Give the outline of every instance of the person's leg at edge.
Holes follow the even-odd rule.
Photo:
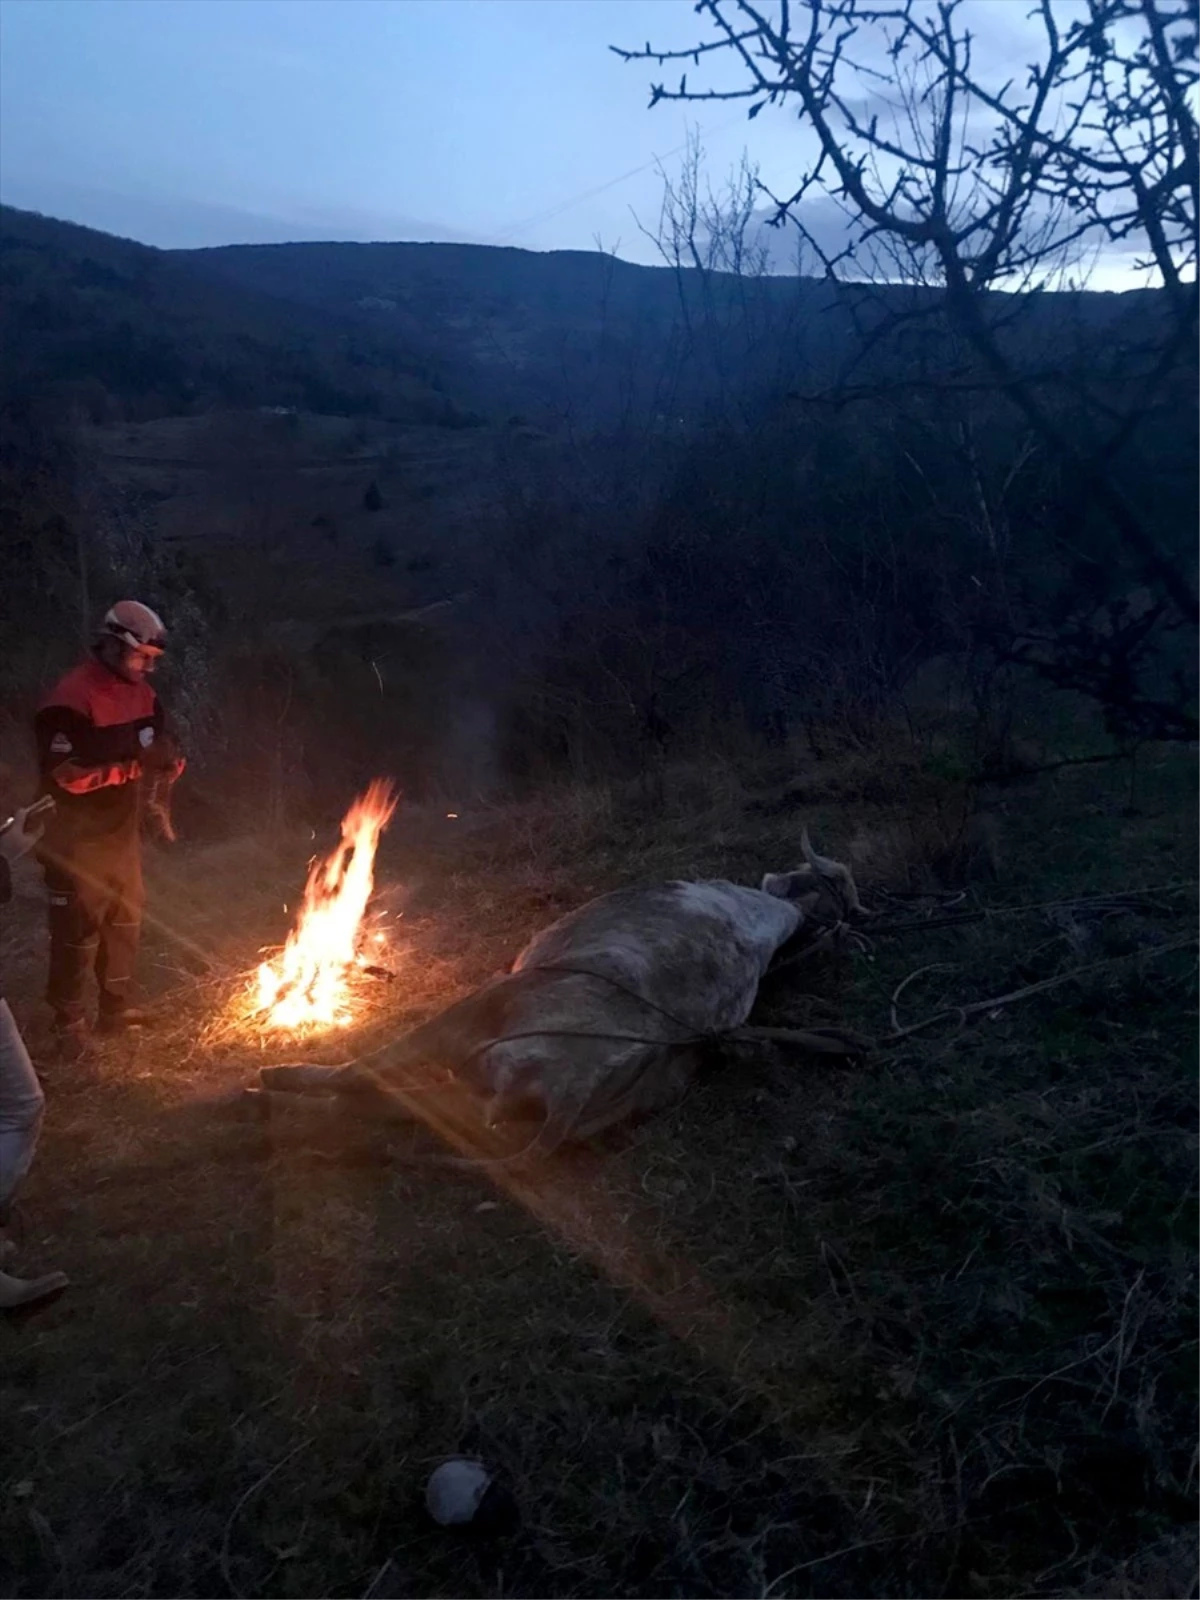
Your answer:
[[[7,1234],[15,1196],[32,1163],[44,1114],[44,1093],[8,1004],[0,999],[0,1310],[15,1309],[46,1299],[68,1286],[66,1276],[57,1272],[30,1279],[16,1277],[1,1269],[14,1250]]]
[[[10,1008],[6,1001],[0,1000],[0,1229],[7,1226],[13,1200],[32,1163],[44,1114],[44,1094]]]

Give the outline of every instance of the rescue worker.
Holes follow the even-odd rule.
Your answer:
[[[16,1243],[7,1236],[12,1206],[17,1190],[32,1165],[44,1114],[44,1094],[8,1003],[0,996],[0,1310],[15,1311],[58,1295],[69,1284],[65,1275],[56,1271],[34,1278],[16,1277],[4,1270],[16,1252]],[[24,808],[0,828],[0,905],[12,898],[11,865],[35,848],[41,835],[40,821],[30,808]]]
[[[39,850],[49,895],[50,961],[47,998],[53,1010],[61,1055],[74,1058],[86,1047],[90,1030],[85,1010],[87,979],[93,971],[99,987],[98,1029],[107,1033],[145,1025],[147,1016],[130,1002],[143,905],[140,830],[147,788],[164,789],[178,778],[185,766],[149,680],[166,646],[166,630],[158,615],[140,602],[125,599],[108,610],[89,657],[64,677],[42,701],[34,722],[43,791],[57,801]]]

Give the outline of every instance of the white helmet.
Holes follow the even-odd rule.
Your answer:
[[[166,648],[166,629],[160,617],[148,607],[134,600],[124,600],[117,603],[106,613],[103,623],[103,632],[116,638],[132,648],[160,655]]]

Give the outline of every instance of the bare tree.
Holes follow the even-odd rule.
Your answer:
[[[763,193],[758,171],[746,153],[715,188],[706,173],[706,155],[697,129],[688,134],[684,155],[673,173],[660,164],[661,200],[657,220],[649,227],[634,215],[639,228],[671,270],[678,300],[687,362],[704,397],[706,414],[751,424],[765,392],[788,388],[802,364],[805,287],[799,276],[800,249],[792,282],[771,274],[771,253],[758,211]]]
[[[697,130],[690,131],[677,175],[673,177],[659,164],[662,192],[658,225],[652,230],[637,222],[640,229],[675,273],[683,319],[689,322],[690,303],[681,274],[690,267],[698,273],[725,272],[740,278],[759,278],[766,272],[768,252],[761,240],[754,240],[752,225],[759,194],[758,173],[745,157],[718,193],[705,178],[705,153]]]
[[[1058,0],[1037,0],[1028,16],[1030,62],[1025,76],[990,73],[961,0],[778,0],[770,7],[747,0],[698,0],[715,36],[682,50],[616,50],[622,58],[736,71],[733,82],[654,84],[650,101],[747,100],[751,119],[767,106],[796,105],[812,139],[812,158],[791,195],[772,197],[776,222],[795,225],[831,280],[862,287],[872,278],[921,287],[907,305],[863,294],[860,305],[877,307],[858,355],[916,322],[943,319],[955,337],[941,346],[939,370],[917,373],[915,381],[997,391],[1069,477],[1076,506],[1095,505],[1143,576],[1193,623],[1200,611],[1183,559],[1171,552],[1121,477],[1121,455],[1157,408],[1185,396],[1194,403],[1197,318],[1196,235],[1200,175],[1196,121],[1188,98],[1197,83],[1196,0],[1090,0],[1068,13]],[[1154,274],[1162,292],[1133,339],[1086,396],[1087,434],[1066,424],[1055,394],[1079,378],[1016,322],[1014,311],[1039,304],[1042,290],[1077,285],[1102,249],[1117,250]],[[847,242],[831,250],[811,224],[814,201],[842,208]]]

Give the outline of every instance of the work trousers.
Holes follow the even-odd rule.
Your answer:
[[[98,985],[101,1016],[110,1016],[121,1011],[129,1000],[139,940],[144,899],[139,842],[136,836],[127,840],[90,842],[45,868],[49,897],[50,965],[46,998],[63,1023],[83,1017],[88,976],[94,972]]]
[[[7,1001],[0,1000],[0,1226],[7,1222],[12,1201],[33,1160],[44,1112],[44,1094]]]

